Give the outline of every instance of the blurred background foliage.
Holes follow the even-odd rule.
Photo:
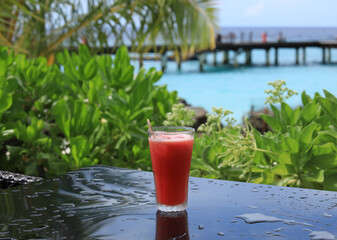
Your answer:
[[[214,47],[215,43],[214,39],[217,17],[216,0],[199,0],[183,1],[161,0],[150,1],[140,0],[89,0],[85,1],[79,0],[0,0],[0,45],[6,46],[18,53],[24,53],[29,57],[46,56],[49,63],[54,62],[55,53],[65,48],[77,49],[80,43],[86,43],[91,51],[101,51],[110,47],[114,50],[123,45],[129,46],[136,52],[146,52],[149,48],[158,45],[164,45],[168,46],[177,53],[179,49],[184,56],[197,50]],[[158,47],[157,52],[164,51]]]

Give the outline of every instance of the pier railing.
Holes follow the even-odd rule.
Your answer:
[[[278,50],[282,48],[290,48],[295,49],[295,63],[296,65],[300,64],[299,52],[302,50],[302,63],[306,64],[306,48],[311,47],[322,48],[322,58],[321,60],[322,64],[331,63],[331,48],[337,48],[337,41],[317,41],[295,42],[289,42],[281,41],[279,42],[217,42],[215,48],[196,52],[193,54],[185,58],[184,60],[199,60],[199,67],[200,71],[203,71],[206,60],[206,54],[214,54],[213,61],[213,65],[218,65],[216,57],[218,53],[223,52],[223,57],[222,64],[231,64],[235,66],[239,66],[237,58],[241,54],[245,54],[245,65],[252,65],[252,50],[259,49],[265,50],[265,65],[268,66],[272,64],[270,60],[270,50],[275,49],[274,61],[274,65],[279,65],[279,57]],[[176,58],[172,52],[173,48],[165,45],[158,45],[156,46],[149,46],[142,48],[147,50],[142,53],[137,52],[137,58],[139,62],[142,67],[144,59],[152,59],[161,60],[161,65],[162,71],[165,71],[168,60],[176,60],[179,70],[181,67],[181,60],[182,62],[181,52],[179,52],[179,56]],[[98,54],[114,54],[118,47],[108,47],[106,48],[97,48],[95,52]],[[132,46],[128,46],[129,52],[135,52],[136,47]],[[231,59],[228,57],[230,52],[234,53]],[[156,55],[149,56],[148,53],[156,53]],[[169,56],[170,51],[172,54]]]

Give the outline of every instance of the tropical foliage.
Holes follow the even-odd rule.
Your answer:
[[[167,0],[144,1],[132,0],[89,0],[85,1],[79,0],[68,1],[60,0],[28,0],[22,1],[0,0],[0,44],[13,49],[17,52],[24,53],[28,56],[49,56],[49,61],[53,62],[54,53],[63,48],[77,49],[80,42],[84,42],[93,50],[97,48],[101,51],[111,48],[111,52],[121,45],[130,45],[135,52],[145,52],[156,44],[169,46],[178,53],[179,49],[185,54],[198,50],[214,47],[214,40],[217,11],[215,7],[216,0],[173,1]],[[154,49],[162,52],[165,49]]]
[[[284,100],[297,93],[286,88],[284,81],[276,81],[269,84],[275,89],[265,91],[269,95],[267,99],[273,112],[273,116],[267,115],[261,116],[271,127],[273,131],[262,134],[253,128],[246,119],[245,127],[234,125],[235,119],[227,117],[231,112],[227,110],[213,108],[212,114],[208,114],[208,121],[197,130],[206,133],[195,139],[192,161],[191,172],[194,176],[244,181],[258,183],[330,190],[337,190],[337,185],[336,181],[337,175],[337,98],[324,89],[324,97],[317,94],[312,98],[303,91],[302,96],[303,105],[293,110]],[[166,115],[172,118],[186,117],[188,114],[182,114],[183,109],[176,110]],[[222,128],[221,121],[225,117],[226,127]],[[177,122],[178,118],[171,123]]]
[[[267,152],[257,154],[254,159],[255,165],[251,172],[260,175],[252,182],[265,183],[271,183],[282,185],[321,189],[332,190],[337,190],[337,185],[335,180],[337,176],[337,98],[324,89],[325,98],[317,94],[313,99],[304,92],[302,94],[302,100],[303,106],[292,110],[289,105],[282,101],[280,110],[271,104],[274,116],[263,116],[263,118],[271,127],[274,132],[261,135],[255,131],[255,138],[257,147],[267,150],[273,153],[272,155]]]
[[[192,125],[193,112],[177,102],[177,93],[167,91],[166,87],[154,85],[161,78],[161,73],[151,69],[146,72],[143,68],[136,75],[125,47],[120,48],[114,58],[108,55],[91,55],[87,47],[81,44],[78,54],[69,54],[68,50],[56,55],[59,65],[48,65],[45,58],[27,59],[25,55],[15,54],[4,47],[0,48],[0,169],[42,176],[59,174],[71,170],[99,163],[136,169],[151,170],[146,130],[146,119],[150,118],[153,125]],[[293,110],[284,100],[297,93],[286,88],[283,80],[269,84],[275,88],[267,91],[273,116],[266,115],[262,117],[273,131],[262,134],[256,130],[245,120],[245,126],[236,125],[230,111],[214,107],[212,113],[207,115],[207,122],[201,126],[195,140],[191,170],[191,175],[196,176],[319,189],[336,190],[337,164],[337,98],[324,89],[324,97],[317,94],[312,98],[303,91],[302,96],[303,105]]]
[[[114,59],[110,55],[96,56],[91,55],[87,47],[81,44],[78,54],[69,54],[68,50],[56,55],[60,66],[54,65],[48,66],[45,58],[27,60],[25,55],[16,55],[5,48],[0,48],[0,168],[11,171],[41,176],[58,174],[71,170],[99,163],[123,167],[149,169],[150,164],[146,128],[146,119],[150,117],[155,125],[159,125],[165,120],[165,114],[177,100],[177,93],[167,91],[165,86],[159,86],[153,85],[161,78],[161,73],[151,69],[146,72],[143,68],[136,75],[125,47],[119,49]]]

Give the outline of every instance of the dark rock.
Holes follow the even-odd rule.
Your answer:
[[[208,113],[204,108],[200,107],[194,107],[189,104],[185,99],[180,98],[179,101],[179,103],[183,103],[187,108],[192,110],[195,111],[196,115],[195,116],[195,122],[192,127],[197,130],[201,124],[203,124],[207,122],[207,118],[206,114]]]
[[[0,171],[0,190],[16,186],[22,185],[27,183],[40,181],[44,179],[39,177],[28,176],[21,174],[14,173],[5,171]]]
[[[187,107],[190,109],[194,111],[195,111],[196,115],[195,116],[195,122],[193,126],[194,129],[195,127],[196,131],[202,123],[203,124],[207,122],[207,118],[206,114],[208,113],[204,108],[200,107]]]
[[[188,104],[186,100],[181,98],[180,98],[178,102],[179,103],[181,103],[185,105],[183,106],[189,107],[192,105]]]
[[[249,121],[255,129],[262,133],[264,133],[271,130],[270,126],[261,118],[261,115],[271,115],[272,117],[272,112],[267,108],[261,109],[257,111],[253,111],[255,110],[252,108],[248,118]]]

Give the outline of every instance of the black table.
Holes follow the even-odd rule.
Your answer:
[[[59,178],[39,182],[12,188],[0,192],[0,239],[161,239],[308,239],[336,239],[337,233],[337,193],[333,192],[282,187],[197,178],[190,178],[188,207],[185,212],[176,213],[175,215],[158,212],[155,205],[155,196],[152,172],[147,172],[100,166],[94,166],[65,174]]]

